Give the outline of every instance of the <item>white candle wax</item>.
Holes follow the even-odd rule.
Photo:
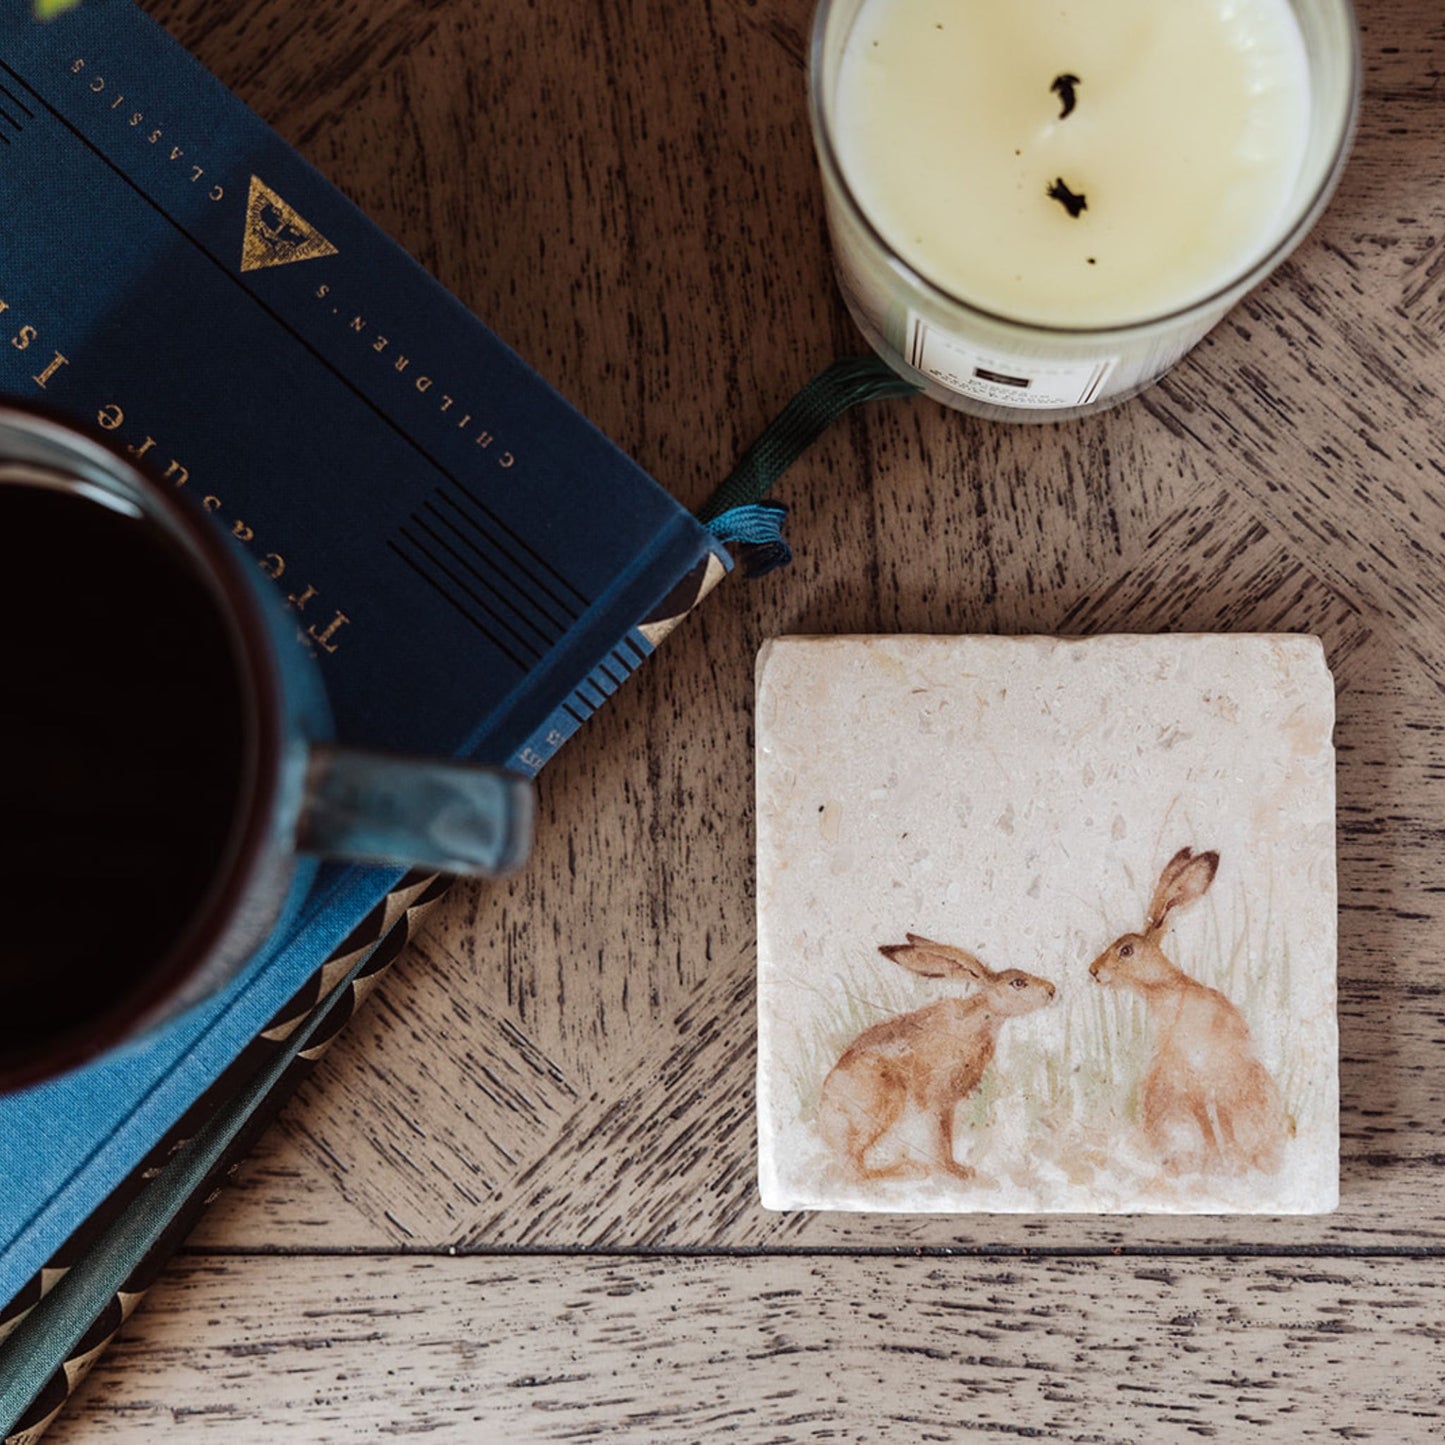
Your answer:
[[[980,414],[1051,419],[1092,410],[1128,396],[1174,364],[1304,233],[1336,182],[1347,149],[1357,95],[1358,56],[1348,0],[822,0],[815,28],[813,111],[840,280],[850,308],[870,341],[905,374],[921,375],[931,395]]]
[[[900,256],[943,289],[986,310],[1047,326],[1111,326],[1187,307],[1243,270],[1271,244],[1300,169],[1308,127],[1308,74],[1301,35],[1286,0],[867,0],[854,24],[840,71],[837,114],[839,160],[863,208]]]

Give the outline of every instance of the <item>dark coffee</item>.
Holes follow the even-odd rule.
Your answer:
[[[187,936],[202,918],[234,849],[245,784],[247,714],[238,651],[211,587],[185,546],[159,526],[72,492],[0,480],[0,1070],[24,1070],[27,1059],[83,1046],[116,1015],[162,989]]]

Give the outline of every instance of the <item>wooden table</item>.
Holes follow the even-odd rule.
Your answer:
[[[544,774],[537,854],[509,887],[457,887],[194,1236],[51,1433],[50,1439],[269,1439],[644,1440],[1271,1439],[1429,1440],[1445,1431],[1445,1116],[1445,882],[1445,640],[1445,22],[1437,0],[1359,0],[1368,88],[1356,154],[1333,206],[1298,254],[1160,386],[1119,410],[1068,427],[982,426],[927,402],[879,404],[838,426],[784,482],[797,564],[760,582],[729,581]],[[756,1201],[754,1099],[751,663],[762,639],[791,631],[1084,632],[1125,629],[1301,629],[1323,635],[1339,684],[1343,1204],[1325,1219],[769,1215]],[[628,0],[612,4],[156,0],[153,9],[209,65],[677,495],[696,504],[793,389],[836,355],[861,349],[834,289],[805,111],[806,0]]]

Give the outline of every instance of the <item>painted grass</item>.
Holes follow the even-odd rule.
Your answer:
[[[1154,1050],[1151,1029],[1143,1005],[1129,992],[1097,986],[1083,974],[1083,957],[1076,972],[1061,980],[1059,997],[1050,1008],[1003,1025],[996,1060],[956,1115],[956,1136],[964,1151],[985,1159],[1024,1148],[1031,1170],[1050,1170],[1086,1188],[1092,1176],[1101,1189],[1128,1191],[1131,1176],[1149,1169],[1148,1160],[1129,1162],[1134,1146],[1124,1137],[1138,1121],[1140,1084]],[[1207,894],[1165,939],[1165,950],[1190,976],[1220,991],[1239,1007],[1250,1025],[1258,1054],[1279,1085],[1287,1107],[1301,1131],[1322,1120],[1331,1100],[1311,1049],[1294,1026],[1294,1011],[1303,995],[1284,922],[1275,916],[1270,888],[1250,895],[1241,883],[1229,897]],[[876,953],[861,950],[808,990],[813,995],[789,1057],[779,1061],[800,1121],[814,1123],[822,1081],[849,1044],[869,1025],[963,991],[962,986],[918,980]],[[1133,924],[1101,917],[1093,957]]]

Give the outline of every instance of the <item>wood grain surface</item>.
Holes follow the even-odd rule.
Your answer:
[[[1103,1445],[1184,1437],[1282,1441],[1438,1438],[1445,1430],[1443,1314],[1445,1283],[1407,1258],[1344,1261],[1076,1258],[995,1261],[818,1256],[620,1259],[581,1257],[187,1261],[176,1266],[129,1325],[110,1359],[109,1408],[92,1416],[88,1439],[129,1438],[142,1420],[199,1440],[286,1438],[382,1440],[415,1435],[475,1440],[863,1440],[1054,1439]]]
[[[1068,426],[986,426],[924,401],[875,404],[836,427],[783,482],[797,562],[783,573],[722,587],[543,775],[538,852],[507,887],[458,886],[309,1082],[53,1429],[49,1439],[292,1435],[297,1438],[895,1440],[1438,1439],[1442,1433],[1445,1098],[1445,732],[1445,16],[1436,0],[1358,0],[1367,87],[1356,153],[1333,205],[1296,255],[1156,388],[1120,409]],[[762,639],[791,631],[1095,632],[1184,628],[1317,631],[1338,677],[1342,1207],[1323,1219],[769,1215],[756,1202],[753,1096],[752,662]],[[520,6],[484,0],[153,2],[155,15],[667,487],[696,505],[797,385],[835,356],[861,350],[833,286],[805,105],[806,0],[690,0]]]

